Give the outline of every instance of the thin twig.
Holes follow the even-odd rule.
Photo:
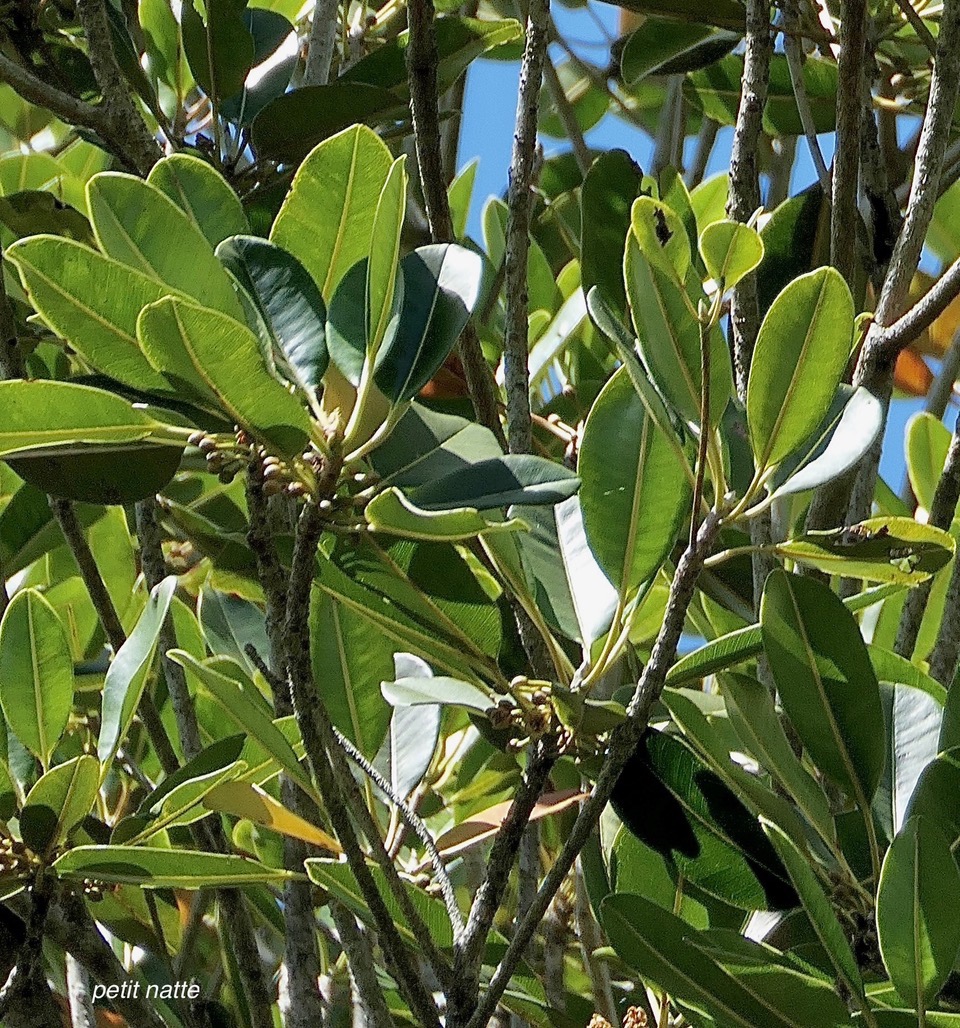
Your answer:
[[[960,496],[960,415],[958,415],[945,463],[934,494],[928,521],[931,526],[947,531],[951,526]],[[913,654],[934,580],[929,578],[908,593],[901,615],[894,647],[896,653],[909,659]]]
[[[573,105],[567,96],[555,66],[547,53],[544,60],[543,69],[544,79],[550,92],[554,105],[571,145],[581,175],[585,177],[592,162],[589,148],[586,143]]]
[[[509,177],[505,267],[506,322],[504,344],[504,379],[507,398],[508,440],[511,454],[532,452],[532,428],[530,412],[528,352],[528,302],[527,261],[530,242],[531,192],[536,166],[537,126],[540,92],[548,41],[549,0],[531,0],[526,18],[526,38],[521,65],[513,147]]]
[[[929,675],[948,689],[952,686],[957,669],[960,652],[960,561],[955,557],[938,632],[929,660]]]
[[[596,959],[595,953],[603,944],[603,937],[590,905],[581,859],[577,859],[575,870],[575,919],[577,934],[584,966],[591,981],[595,1009],[614,1025],[618,1018],[617,1008],[613,993],[609,966],[606,961]]]
[[[936,40],[928,27],[912,5],[911,0],[895,0],[919,39],[928,50],[931,56],[935,55],[936,49]]]
[[[703,181],[716,140],[719,128],[718,122],[705,115],[702,119],[693,158],[687,170],[686,177],[686,185],[691,191]]]
[[[831,177],[820,147],[817,131],[803,77],[803,53],[801,44],[793,32],[784,32],[784,47],[795,99],[812,161],[817,173],[818,179],[825,194],[831,193]],[[783,7],[784,29],[796,28],[798,22],[796,4],[796,0],[785,0]]]
[[[455,240],[443,164],[443,150],[439,122],[439,106],[437,68],[439,60],[434,22],[435,16],[433,0],[408,0],[409,41],[407,49],[407,63],[411,108],[421,189],[423,193],[433,242],[451,242]],[[491,370],[484,357],[476,331],[469,322],[460,338],[458,350],[471,400],[479,422],[493,432],[502,447],[506,444],[500,420],[496,387]]]
[[[72,1028],[96,1028],[96,1015],[93,1006],[89,976],[85,968],[73,955],[67,952],[65,962],[67,996]]]
[[[77,13],[86,37],[88,57],[101,93],[106,132],[98,132],[108,142],[112,142],[139,173],[144,176],[162,155],[159,145],[148,129],[135,104],[115,54],[109,22],[104,0],[76,0]]]
[[[903,314],[938,196],[942,163],[949,139],[960,86],[960,0],[944,0],[928,103],[920,135],[910,196],[903,225],[898,237],[876,311],[874,323],[867,335],[854,375],[853,385],[866,387],[886,405],[892,390],[893,367],[897,354],[909,338],[897,334],[892,342],[886,342],[882,329],[893,325]],[[879,442],[861,460],[846,514],[849,524],[861,520],[868,515],[874,494],[880,451]]]
[[[235,889],[222,889],[218,894],[221,911],[230,927],[229,940],[235,955],[239,975],[253,1023],[250,1028],[273,1028],[272,1000],[258,948],[250,915],[241,892]],[[169,613],[160,631],[160,645],[166,682],[184,755],[189,760],[201,753],[202,745],[197,718],[183,668],[168,657],[167,652],[178,645]],[[167,570],[162,548],[163,536],[156,499],[146,499],[136,505],[137,532],[140,543],[141,564],[148,588],[152,589],[166,577]],[[211,820],[195,822],[192,828],[198,844],[212,852],[227,852],[228,847],[220,822]]]
[[[247,475],[246,492],[249,522],[247,541],[255,556],[259,580],[265,596],[267,638],[270,642],[270,667],[266,666],[253,646],[248,647],[272,689],[276,717],[293,714],[288,680],[283,672],[286,662],[287,642],[284,634],[288,577],[280,562],[271,530],[269,501],[263,490],[262,466],[253,466]],[[313,892],[310,884],[296,879],[285,883],[283,895],[285,944],[284,961],[286,972],[280,979],[280,1002],[286,1028],[304,1028],[323,1023],[323,1003],[319,988],[321,965],[317,942]],[[286,808],[309,821],[313,818],[312,804],[295,782],[284,774],[281,779],[281,798]],[[301,871],[310,852],[301,841],[287,837],[284,841],[284,863],[288,870]]]
[[[611,741],[593,790],[583,804],[559,854],[544,879],[533,904],[516,931],[486,991],[465,1028],[483,1028],[494,1011],[547,907],[560,887],[597,824],[622,770],[632,755],[647,726],[650,713],[664,686],[667,672],[674,660],[686,616],[704,560],[711,550],[719,528],[719,517],[713,510],[701,526],[694,549],[687,547],[680,559],[672,582],[661,628],[627,710],[627,718],[611,735]]]

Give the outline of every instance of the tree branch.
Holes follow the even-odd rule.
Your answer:
[[[129,163],[144,176],[162,155],[159,145],[145,124],[134,102],[115,55],[107,13],[103,0],[76,0],[77,13],[85,33],[89,59],[102,96],[102,110],[106,132],[98,130],[101,137],[113,143]]]
[[[839,34],[840,44],[837,113],[837,137],[832,184],[831,234],[831,265],[839,271],[852,287],[857,251],[855,243],[859,221],[857,203],[859,176],[863,83],[867,17],[867,0],[846,0],[843,6]]]
[[[785,0],[783,6],[784,36],[784,47],[793,90],[810,155],[816,170],[819,182],[826,196],[832,189],[830,172],[823,157],[803,77],[803,66],[802,47],[794,31],[798,26],[796,0]]]
[[[555,66],[547,53],[543,63],[543,74],[558,115],[570,141],[573,153],[582,177],[585,177],[592,163],[590,151],[585,141],[574,107],[568,98]]]
[[[680,559],[672,582],[661,628],[627,710],[627,719],[612,733],[609,748],[593,790],[582,806],[562,849],[543,881],[533,904],[516,931],[480,1003],[465,1028],[483,1028],[503,994],[531,938],[550,903],[597,824],[623,768],[631,757],[647,726],[651,710],[662,692],[669,667],[673,663],[686,616],[704,560],[711,550],[719,528],[719,516],[712,510],[702,525],[693,548],[687,547]]]
[[[392,1028],[393,1022],[377,978],[375,964],[370,940],[357,922],[353,914],[337,901],[331,900],[330,909],[341,947],[346,955],[348,967],[355,994],[355,1002],[359,1004],[361,1018],[359,1022],[355,1019],[354,1024],[360,1023],[366,1028]]]
[[[304,743],[308,764],[317,787],[324,797],[332,826],[341,844],[378,929],[381,946],[391,966],[398,985],[415,1015],[426,1028],[439,1028],[439,1018],[433,999],[414,967],[397,929],[372,876],[351,821],[344,777],[334,769],[334,753],[338,751],[327,710],[313,680],[309,636],[309,602],[322,521],[315,503],[306,503],[298,523],[290,576],[286,621],[286,637],[290,646],[286,656],[294,710]],[[427,945],[431,937],[415,911],[408,925]],[[366,810],[361,796],[358,804]],[[397,871],[387,857],[395,876]],[[404,899],[409,900],[401,886]]]
[[[332,61],[336,41],[339,0],[316,0],[312,18],[305,70],[302,81],[302,86],[323,85],[329,81]]]
[[[439,101],[437,81],[438,54],[434,22],[435,16],[433,0],[408,0],[409,43],[407,49],[407,62],[411,109],[419,175],[433,242],[454,241],[454,236],[442,156],[442,141],[439,126]],[[494,433],[503,448],[506,444],[500,420],[497,393],[492,373],[483,355],[478,336],[472,324],[468,323],[460,338],[458,349],[469,393],[478,421]]]
[[[507,433],[510,453],[529,453],[532,449],[532,428],[529,397],[527,264],[531,210],[531,192],[536,163],[537,127],[540,92],[549,35],[549,0],[530,0],[527,16],[525,45],[521,64],[512,156],[509,177],[505,267],[506,322],[504,344],[504,374],[507,399]]]
[[[903,315],[892,324],[875,332],[875,346],[889,352],[894,357],[911,342],[921,335],[946,309],[960,294],[960,258],[946,270],[932,287]]]
[[[72,1028],[96,1028],[96,1017],[91,996],[89,976],[86,970],[80,962],[68,952],[66,956],[66,974],[67,994]]]
[[[487,862],[486,875],[474,899],[461,945],[455,959],[453,989],[448,998],[451,1021],[454,1025],[465,1022],[477,1005],[480,970],[485,943],[498,908],[532,811],[543,789],[556,758],[552,744],[545,739],[537,744],[522,782],[494,839]]]

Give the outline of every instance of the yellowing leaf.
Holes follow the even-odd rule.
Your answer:
[[[245,782],[230,781],[218,785],[203,798],[203,805],[212,810],[247,819],[281,834],[302,840],[336,854],[342,853],[342,848],[336,840],[321,829],[289,811],[280,803],[256,786]]]

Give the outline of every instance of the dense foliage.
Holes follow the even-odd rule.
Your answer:
[[[960,0],[838,3],[634,0],[608,67],[590,65],[555,30],[547,3],[362,3],[291,0],[56,0],[0,6],[0,345],[0,1020],[9,1027],[110,1024],[167,1028],[526,1024],[797,1028],[960,1024],[960,686],[960,573],[955,562],[960,436],[942,425],[958,370]],[[478,57],[522,61],[509,193],[483,205],[481,240],[467,234],[475,167],[455,168],[464,72]],[[876,470],[895,390],[927,398],[905,435],[908,484],[899,497]],[[643,128],[656,142],[646,171],[625,150],[591,151],[583,136],[605,115]],[[722,126],[734,126],[728,173],[704,178]],[[806,146],[817,181],[790,196],[791,176]],[[559,157],[537,155],[537,134],[571,144]],[[820,151],[824,134],[836,134],[832,167]]]

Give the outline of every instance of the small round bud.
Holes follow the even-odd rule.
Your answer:
[[[201,431],[193,431],[188,437],[188,444],[197,447],[199,447],[206,437]]]

